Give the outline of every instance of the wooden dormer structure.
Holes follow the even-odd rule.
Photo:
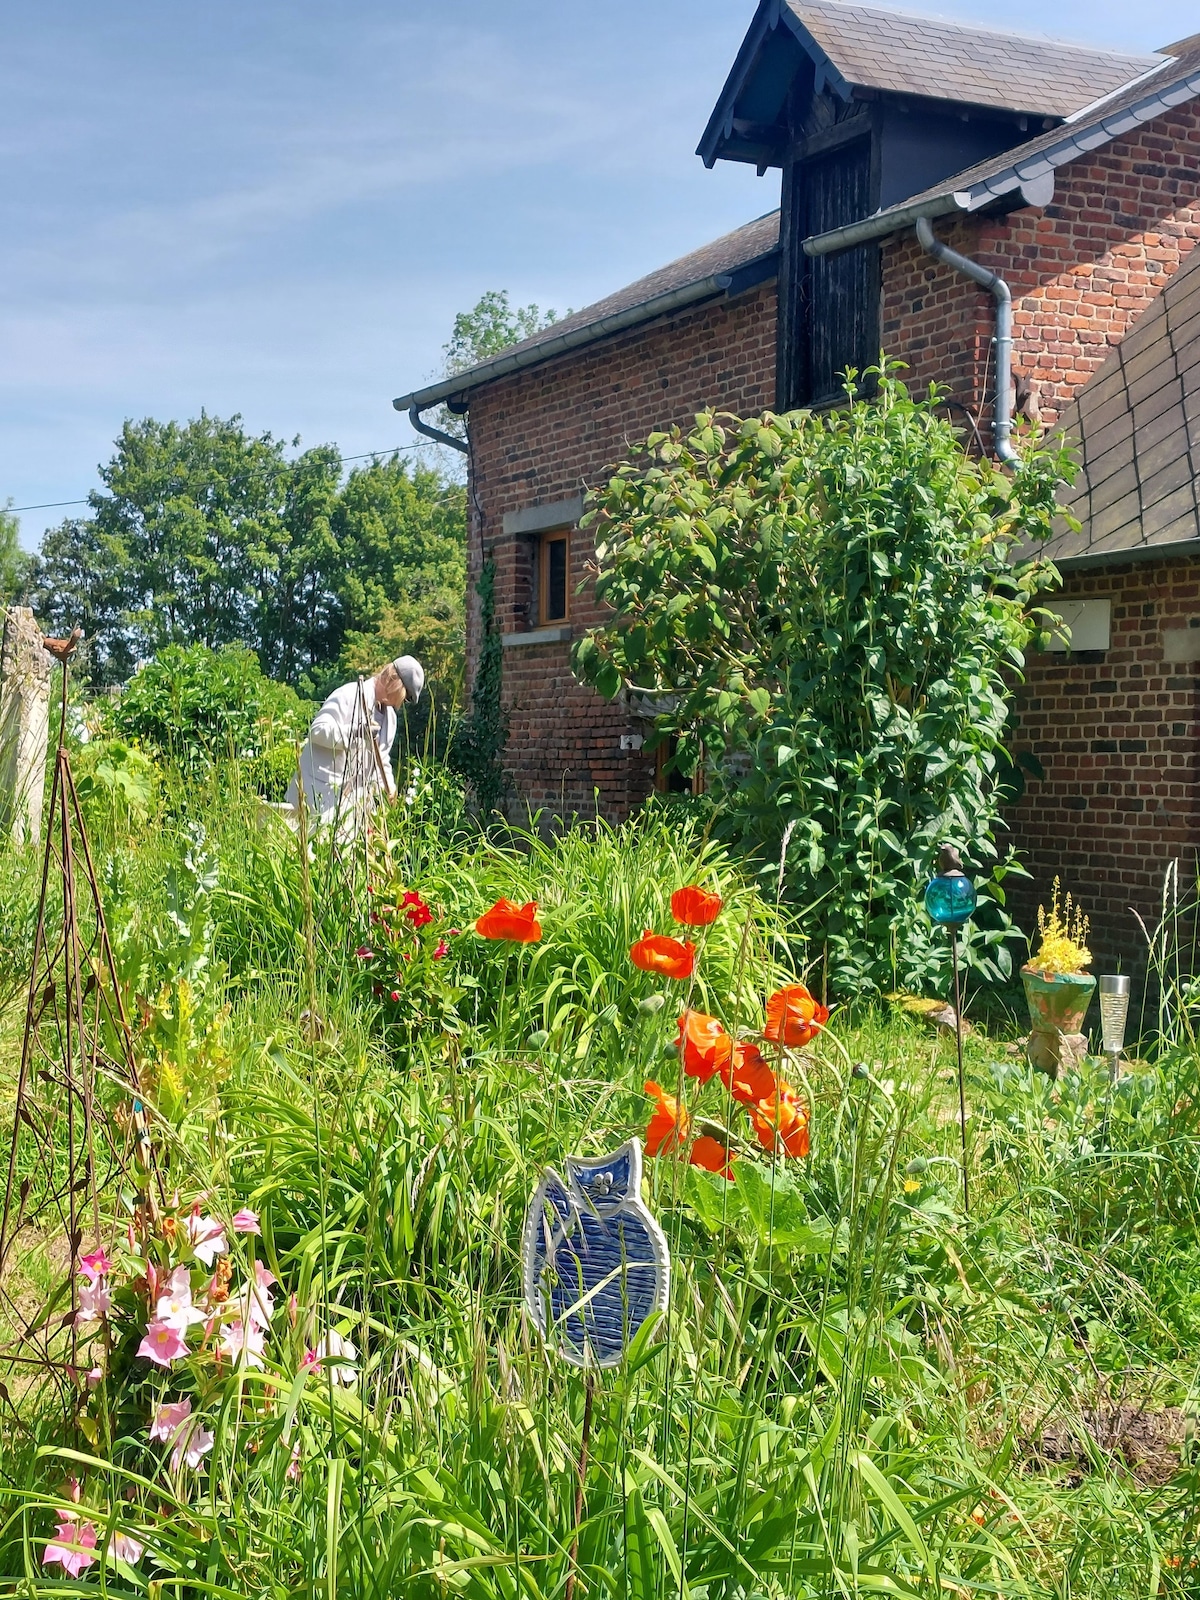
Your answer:
[[[843,394],[839,376],[849,365],[860,370],[875,363],[881,346],[880,246],[871,241],[837,254],[813,258],[802,250],[802,240],[862,220],[1027,141],[1163,63],[1162,55],[1133,55],[1017,35],[840,0],[762,0],[697,150],[708,167],[720,158],[782,169],[776,404],[782,409],[834,400]],[[1007,204],[1036,204],[1048,197],[1016,192]]]

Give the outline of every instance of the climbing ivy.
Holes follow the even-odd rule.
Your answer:
[[[501,634],[496,620],[495,593],[496,565],[490,557],[484,564],[476,588],[481,602],[479,659],[471,696],[471,710],[451,746],[451,759],[454,767],[468,780],[478,808],[484,816],[489,816],[500,808],[504,792],[504,779],[501,759],[507,738],[507,724],[501,700],[503,652]]]

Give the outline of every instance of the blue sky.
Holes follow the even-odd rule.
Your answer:
[[[574,309],[775,205],[779,181],[724,162],[708,173],[692,152],[752,12],[754,0],[337,0],[106,0],[6,0],[0,20],[0,497],[21,506],[86,494],[125,417],[188,418],[204,408],[309,444],[333,440],[347,456],[412,440],[389,399],[437,373],[452,318],[488,288],[507,288],[518,302]],[[1056,35],[1147,49],[1195,30],[1194,0],[1059,0],[1052,17]],[[910,7],[994,23],[997,8],[983,0],[940,0]],[[1032,32],[1046,26],[1047,8],[1035,0],[1009,0],[1004,22]],[[22,541],[31,546],[66,510],[23,513]]]

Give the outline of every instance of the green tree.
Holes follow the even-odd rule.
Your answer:
[[[461,675],[465,573],[465,490],[427,467],[411,469],[398,458],[372,461],[341,484],[341,457],[333,445],[316,446],[289,460],[284,443],[269,434],[249,435],[238,416],[224,420],[204,414],[184,425],[154,421],[125,424],[87,518],[69,520],[46,534],[30,580],[34,605],[47,626],[62,632],[79,623],[92,643],[89,663],[96,683],[125,682],[137,666],[172,645],[252,648],[263,671],[314,695],[326,691],[339,671],[404,652],[431,654],[430,675],[453,684]]]
[[[1051,532],[1057,481],[1071,471],[1065,454],[1032,449],[1014,476],[966,454],[934,395],[915,401],[895,379],[882,372],[877,399],[834,412],[751,418],[700,416],[692,433],[654,433],[596,497],[598,597],[613,608],[613,620],[576,644],[575,671],[610,698],[622,689],[668,699],[658,737],[675,737],[685,769],[704,758],[722,811],[718,825],[753,846],[772,884],[779,873],[798,909],[800,926],[834,993],[923,986],[943,960],[919,900],[939,843],[949,838],[981,865],[995,861],[1011,678],[1020,674],[1036,596],[1055,576],[1048,564],[1013,559],[1017,549]],[[998,924],[980,937],[1003,970],[1008,958]]]
[[[444,347],[443,375],[447,377],[469,370],[556,322],[560,315],[552,308],[544,312],[535,304],[513,308],[508,292],[492,290],[484,293],[472,308],[455,316],[450,338]],[[442,406],[438,414],[438,425],[455,438],[466,439],[465,419]]]
[[[331,526],[341,565],[335,593],[341,630],[340,664],[343,671],[367,671],[400,654],[414,654],[425,663],[432,689],[443,703],[458,701],[461,690],[465,635],[464,604],[466,576],[466,487],[446,482],[437,471],[393,457],[352,471],[339,497]]]
[[[11,498],[4,507],[0,507],[0,606],[11,604],[22,599],[28,580],[31,561],[27,553],[22,550],[19,543],[19,519],[11,509]]]

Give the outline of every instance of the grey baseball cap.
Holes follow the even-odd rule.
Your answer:
[[[424,686],[425,676],[423,665],[414,657],[406,655],[396,659],[392,665],[404,686],[406,693],[406,698],[414,704],[418,702]]]

